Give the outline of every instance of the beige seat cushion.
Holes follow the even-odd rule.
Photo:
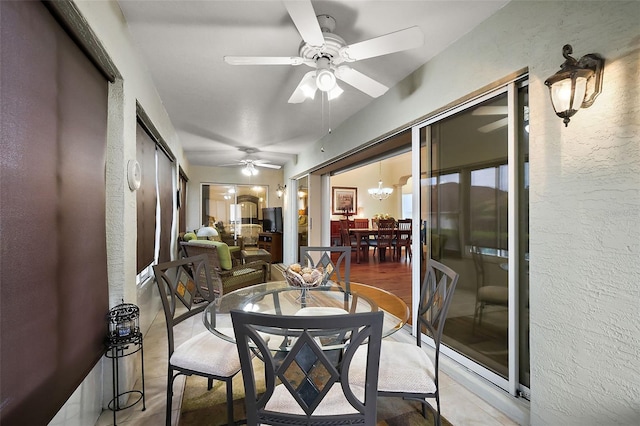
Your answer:
[[[358,412],[347,400],[342,390],[340,383],[335,383],[313,413],[314,416],[346,414],[353,414]],[[302,409],[285,386],[281,384],[275,387],[274,394],[267,403],[265,407],[268,410],[283,413],[303,415],[305,414]],[[358,400],[363,401],[364,397],[364,389],[359,386],[353,386],[352,391]]]
[[[483,286],[478,291],[478,299],[484,302],[496,304],[508,304],[508,287],[504,286]]]
[[[436,391],[435,381],[435,369],[432,361],[420,346],[413,344],[383,340],[381,347],[378,383],[378,391],[398,392],[432,393]],[[350,367],[350,379],[353,383],[360,384],[365,383],[366,345],[362,345],[356,352]]]
[[[231,376],[241,369],[239,358],[236,345],[215,336],[210,331],[204,331],[188,340],[176,348],[169,362],[175,366],[209,374],[223,376]]]

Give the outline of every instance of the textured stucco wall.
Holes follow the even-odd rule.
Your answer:
[[[287,165],[285,176],[297,175],[320,161],[334,158],[523,68],[529,68],[530,120],[530,268],[531,424],[540,425],[640,424],[640,57],[640,1],[513,1],[361,112],[352,117],[316,146],[299,156],[297,165]],[[562,45],[572,43],[576,57],[597,52],[606,58],[603,92],[591,108],[579,111],[566,129],[552,111],[544,80],[559,69]]]

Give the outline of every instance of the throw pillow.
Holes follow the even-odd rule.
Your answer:
[[[221,269],[228,270],[232,269],[233,265],[230,251],[229,246],[225,243],[219,241],[205,240],[192,241],[192,243],[207,245],[211,245],[216,246]]]

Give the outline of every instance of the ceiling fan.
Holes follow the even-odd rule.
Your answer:
[[[251,158],[252,155],[258,152],[258,150],[254,148],[240,148],[241,151],[246,153],[248,156],[246,159],[239,160],[235,163],[225,164],[219,165],[223,167],[228,166],[243,166],[242,173],[248,176],[253,176],[258,174],[256,167],[260,167],[274,169],[279,169],[282,167],[279,165],[271,164],[264,160],[257,159]]]
[[[375,98],[385,93],[388,87],[347,65],[356,61],[406,50],[421,46],[424,41],[424,35],[419,27],[415,26],[349,45],[339,36],[333,33],[336,22],[334,18],[328,15],[316,15],[310,0],[286,0],[282,1],[302,38],[298,56],[286,57],[242,56],[224,56],[225,62],[232,65],[291,65],[295,66],[303,64],[316,69],[305,74],[289,99],[288,103],[300,103],[309,98],[313,99],[317,90],[326,91],[329,101],[343,93],[335,81],[338,79]]]

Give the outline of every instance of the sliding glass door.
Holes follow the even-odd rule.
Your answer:
[[[516,82],[416,127],[414,133],[420,144],[421,202],[421,240],[429,256],[458,271],[460,276],[444,331],[445,353],[512,393],[529,392],[528,301],[528,113],[526,84]]]

